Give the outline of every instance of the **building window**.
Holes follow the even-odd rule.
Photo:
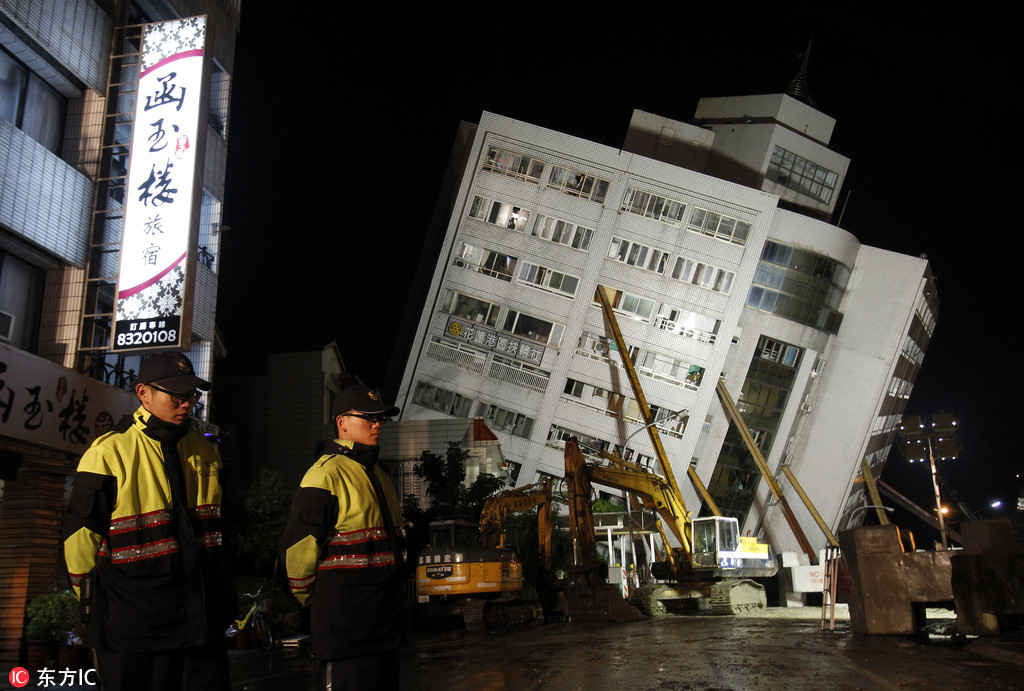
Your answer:
[[[473,405],[473,400],[456,393],[428,383],[418,382],[414,393],[413,402],[422,407],[441,412],[454,417],[468,417]]]
[[[626,314],[636,319],[643,321],[649,321],[653,312],[655,301],[631,294],[609,287],[612,293],[610,302],[613,310]],[[595,305],[601,304],[596,292],[593,299]]]
[[[638,373],[675,385],[696,390],[701,382],[705,368],[678,359],[666,354],[641,349],[637,347],[631,347],[629,354],[630,359]],[[597,360],[609,363],[622,368],[622,361],[615,342],[603,336],[583,331],[577,346],[576,353]],[[571,394],[567,386],[565,393]]]
[[[55,154],[60,154],[67,100],[38,76],[0,47],[0,117],[22,130],[27,135]]]
[[[525,231],[530,214],[530,210],[511,204],[475,196],[469,212],[469,216],[512,230]]]
[[[703,342],[715,343],[720,320],[692,311],[663,304],[661,309],[654,323],[659,329]]]
[[[520,413],[497,406],[481,402],[478,408],[477,415],[484,418],[492,430],[501,431],[518,437],[529,438],[536,420]]]
[[[751,227],[750,223],[699,208],[695,208],[688,223],[687,230],[710,236],[723,241],[743,246],[746,242]]]
[[[545,267],[529,263],[523,262],[519,271],[518,282],[531,285],[546,291],[571,298],[575,296],[580,281],[577,277],[561,273]]]
[[[824,203],[829,204],[834,194],[839,178],[838,174],[778,146],[775,146],[766,174],[766,178]]]
[[[611,442],[590,435],[557,425],[552,424],[549,429],[547,440],[548,444],[561,447],[563,443],[571,438],[575,438],[586,453],[594,453],[612,448]]]
[[[567,246],[584,251],[589,251],[593,230],[553,217],[540,215],[534,227],[532,235],[548,241]]]
[[[490,146],[483,165],[483,169],[538,185],[545,169],[546,162],[535,158]]]
[[[654,378],[681,383],[688,388],[696,388],[700,385],[705,369],[699,366],[688,363],[668,355],[649,351],[643,353],[636,364],[637,370]]]
[[[610,182],[579,171],[560,166],[553,165],[551,174],[547,184],[547,188],[557,190],[567,194],[599,203],[603,203],[606,197]]]
[[[608,258],[633,266],[660,274],[664,274],[669,255],[664,251],[648,247],[638,243],[625,240],[617,237],[613,237],[608,254]]]
[[[558,347],[564,332],[564,325],[549,321],[514,310],[509,310],[504,321],[503,330],[512,334],[554,347]]]
[[[758,345],[761,359],[779,363],[788,367],[795,368],[798,366],[800,356],[802,349],[777,340],[762,336]]]
[[[466,268],[506,281],[510,282],[514,275],[518,258],[491,250],[478,248],[469,243],[463,243],[462,247],[454,262],[456,266]]]
[[[450,290],[446,290],[439,310],[447,314],[488,326],[495,327],[497,323],[500,306],[494,303],[464,295]]]
[[[37,349],[39,328],[46,272],[23,261],[12,254],[0,251],[0,341],[27,352],[35,353]]]
[[[851,272],[838,262],[822,255],[769,240],[765,244],[746,301],[747,306],[774,314],[831,333],[837,333],[843,316],[838,310]]]
[[[735,273],[727,270],[680,256],[676,259],[670,276],[682,282],[725,294],[730,294]]]
[[[623,201],[622,210],[634,214],[653,219],[672,226],[681,226],[683,216],[686,206],[683,202],[656,195],[631,188],[627,192]]]

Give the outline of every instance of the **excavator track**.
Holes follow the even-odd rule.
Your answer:
[[[711,591],[712,612],[716,615],[736,615],[765,609],[767,605],[767,599],[764,587],[755,581],[748,579],[737,579],[731,578],[721,580],[713,585]]]
[[[532,622],[536,617],[536,610],[532,603],[519,599],[506,599],[498,600],[476,597],[464,599],[451,609],[451,615],[461,615],[462,624],[466,631],[475,632],[498,629]]]

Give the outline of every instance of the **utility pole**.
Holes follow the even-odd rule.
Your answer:
[[[941,460],[956,460],[962,447],[955,434],[960,421],[949,413],[933,413],[929,422],[926,415],[912,415],[904,416],[900,424],[900,431],[903,437],[903,452],[908,462],[920,462],[929,460],[941,541],[943,550],[948,549],[947,531],[942,510],[936,462],[937,457]]]

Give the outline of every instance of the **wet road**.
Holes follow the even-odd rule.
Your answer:
[[[630,689],[689,689],[707,691],[731,689],[1024,689],[1024,638],[974,639],[959,648],[947,637],[932,636],[926,645],[911,637],[862,636],[850,634],[848,621],[838,621],[834,632],[821,632],[815,609],[803,618],[788,612],[768,617],[678,617],[614,625],[572,624],[533,625],[491,634],[450,633],[418,638],[402,651],[402,689],[462,691],[517,689]],[[232,653],[235,689],[286,691],[312,688],[310,661],[294,651],[277,652],[272,657],[256,652]]]

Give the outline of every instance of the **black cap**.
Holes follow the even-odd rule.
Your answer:
[[[137,381],[144,384],[155,384],[171,392],[185,392],[195,389],[208,390],[212,387],[209,382],[196,376],[191,361],[184,355],[174,351],[165,351],[151,356],[142,363]]]
[[[382,401],[379,390],[369,388],[360,384],[348,386],[340,391],[334,401],[332,413],[335,418],[350,411],[366,414],[377,414],[389,416],[395,416],[401,411],[398,407],[386,405]]]

